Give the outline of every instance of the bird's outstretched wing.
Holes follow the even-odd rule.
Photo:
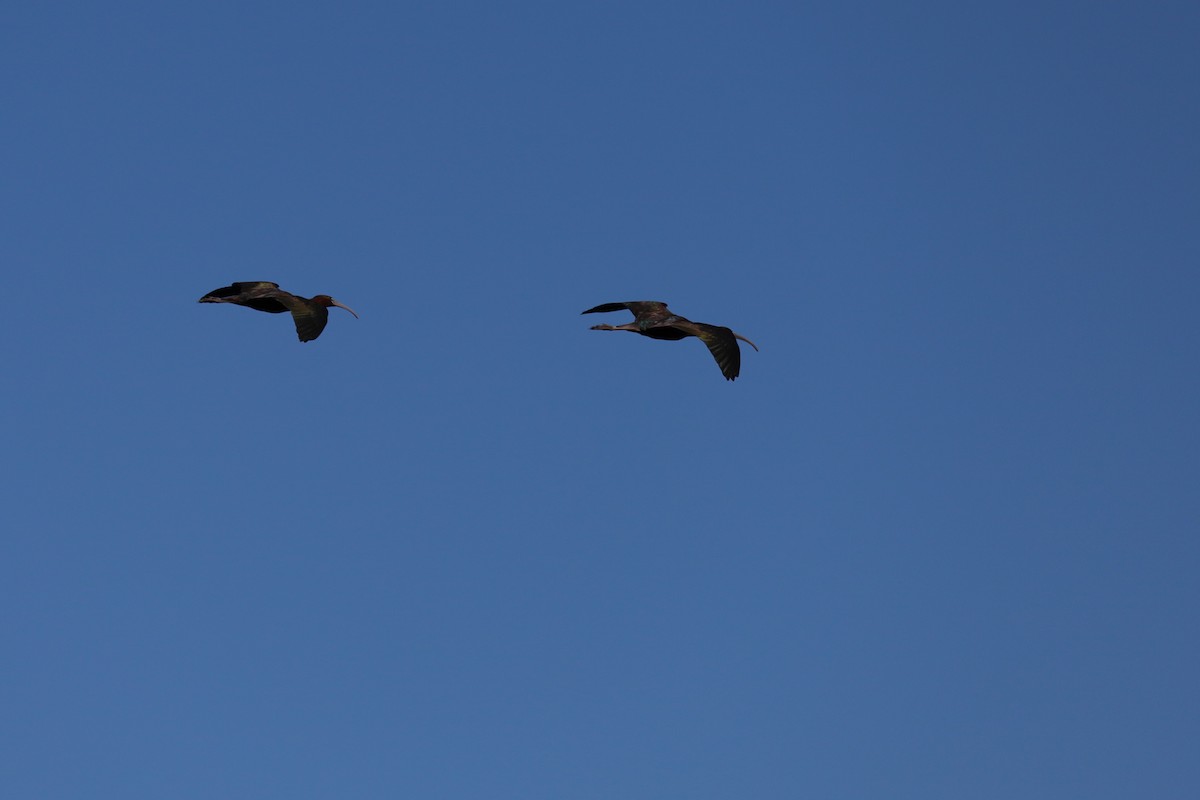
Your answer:
[[[740,375],[740,349],[734,333],[730,328],[688,321],[680,319],[670,326],[695,336],[705,343],[727,381],[735,380]]]
[[[271,282],[235,282],[228,286],[216,289],[206,294],[204,298],[226,298],[242,296],[252,297],[267,294],[272,290],[278,290],[278,284]]]
[[[317,339],[328,323],[328,310],[325,306],[307,299],[284,292],[279,292],[275,298],[291,312],[295,325],[298,337],[301,342],[307,342]]]
[[[665,303],[658,301],[628,301],[602,304],[582,312],[583,314],[594,313],[604,313],[629,309],[638,319],[649,316],[668,316],[669,312]]]
[[[232,303],[271,313],[281,313],[289,309],[281,302],[282,296],[289,294],[279,289],[277,283],[261,281],[259,282],[235,282],[228,286],[213,290],[200,299],[200,302],[225,303]]]

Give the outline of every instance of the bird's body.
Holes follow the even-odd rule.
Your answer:
[[[238,282],[212,291],[199,299],[200,303],[232,303],[268,313],[279,313],[288,312],[292,314],[299,340],[304,343],[316,339],[324,329],[328,320],[328,307],[335,306],[345,309],[357,318],[357,314],[350,308],[338,302],[328,295],[317,295],[311,298],[304,298],[279,289],[278,283],[264,282]]]
[[[745,341],[757,351],[757,346],[748,339],[726,327],[694,322],[672,313],[663,302],[656,301],[630,301],[603,304],[587,310],[583,314],[630,310],[634,315],[634,321],[623,325],[593,325],[592,330],[620,330],[634,332],[655,339],[675,341],[693,336],[699,338],[709,349],[726,379],[731,381],[736,379],[740,373],[740,349],[736,340]]]

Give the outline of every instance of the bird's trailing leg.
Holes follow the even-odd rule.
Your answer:
[[[605,324],[600,324],[591,326],[591,330],[618,331],[622,331],[641,332],[635,323],[627,323],[627,324],[616,326]]]

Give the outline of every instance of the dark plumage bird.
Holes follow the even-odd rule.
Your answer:
[[[740,374],[740,350],[737,340],[745,341],[757,351],[757,346],[748,339],[726,327],[694,322],[672,313],[664,303],[656,301],[629,301],[603,304],[587,310],[582,314],[611,312],[628,309],[636,316],[633,322],[616,326],[603,324],[592,326],[591,330],[629,331],[660,340],[678,340],[691,336],[699,338],[707,346],[727,380],[735,380]]]
[[[231,303],[270,313],[291,312],[299,340],[303,342],[315,340],[325,328],[328,320],[328,307],[335,306],[345,309],[357,318],[355,311],[326,295],[318,295],[308,299],[281,290],[275,282],[236,282],[229,286],[217,289],[200,298],[200,303]]]

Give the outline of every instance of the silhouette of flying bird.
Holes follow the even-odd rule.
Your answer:
[[[635,318],[633,322],[616,326],[603,324],[592,326],[591,330],[628,331],[661,340],[678,340],[691,336],[697,337],[707,346],[727,380],[735,380],[740,374],[740,350],[737,340],[745,341],[757,351],[757,346],[748,339],[726,327],[694,322],[672,313],[664,303],[656,301],[629,301],[603,304],[587,310],[583,314],[630,310]]]
[[[200,303],[232,303],[268,313],[291,312],[300,342],[313,341],[322,333],[328,321],[328,307],[335,306],[345,309],[358,318],[353,310],[327,295],[316,295],[310,299],[301,297],[279,289],[278,283],[265,282],[238,282],[212,291],[199,299]]]

